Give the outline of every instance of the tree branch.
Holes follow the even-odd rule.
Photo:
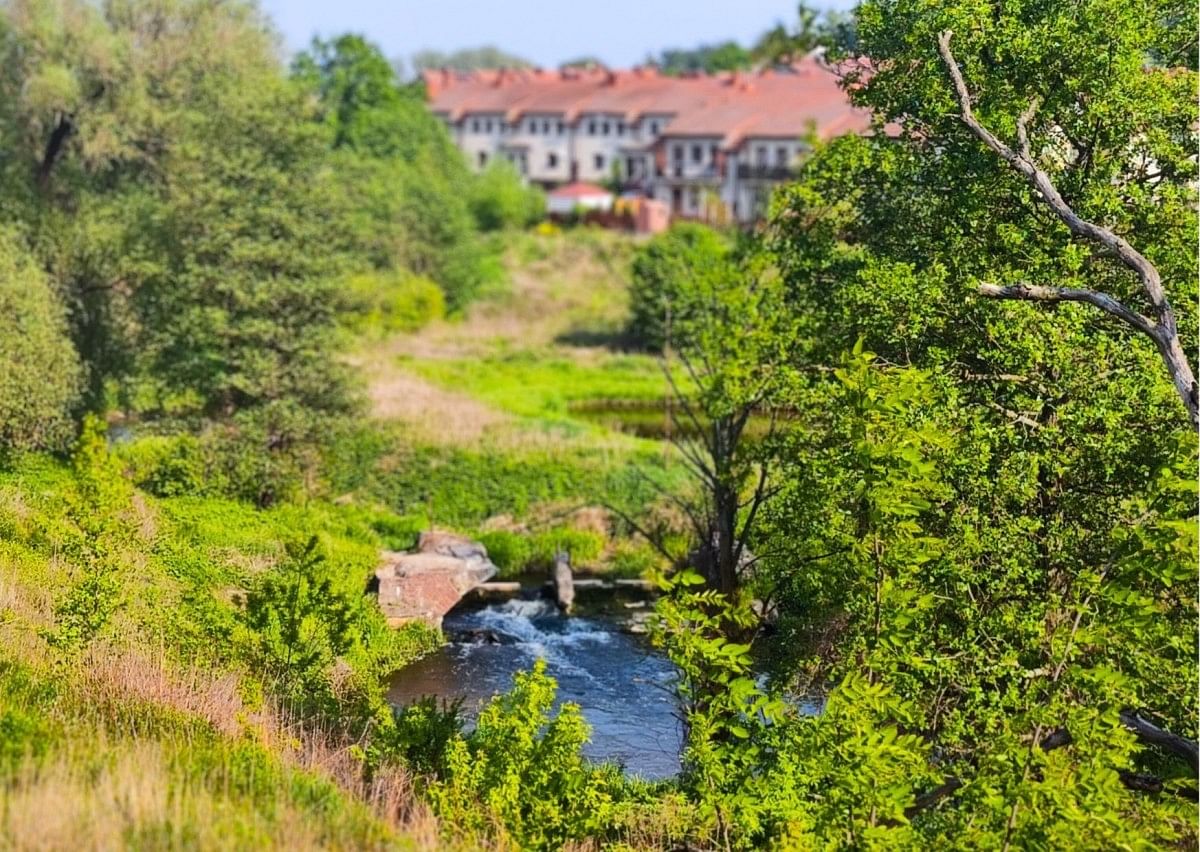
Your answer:
[[[1123,306],[1116,300],[1094,291],[1053,288],[1032,288],[1020,284],[1016,290],[986,285],[980,288],[981,295],[1039,301],[1081,301],[1096,305],[1152,339],[1188,412],[1193,428],[1200,428],[1200,400],[1192,366],[1178,337],[1177,323],[1157,269],[1149,260],[1114,231],[1080,217],[1060,194],[1047,173],[1037,166],[1031,154],[1027,126],[1038,106],[1036,98],[1016,121],[1020,151],[1015,151],[981,123],[973,112],[970,92],[950,48],[952,31],[946,30],[938,35],[938,50],[951,78],[959,108],[959,117],[974,135],[1027,180],[1044,202],[1074,235],[1098,244],[1109,251],[1137,277],[1156,318],[1154,323]],[[1056,298],[1030,295],[1035,289],[1060,290]],[[1065,294],[1080,294],[1068,298]]]
[[[1154,322],[1129,308],[1116,299],[1104,293],[1086,289],[1033,285],[1024,282],[1012,285],[981,284],[978,289],[979,294],[987,297],[1014,300],[1049,302],[1081,302],[1089,304],[1117,317],[1137,330],[1153,338],[1157,333]]]

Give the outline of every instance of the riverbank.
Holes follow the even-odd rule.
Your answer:
[[[658,553],[636,537],[619,515],[650,517],[664,527],[676,523],[662,491],[682,487],[686,478],[672,447],[658,435],[642,437],[639,429],[595,417],[597,411],[636,405],[640,419],[657,406],[664,417],[669,385],[655,356],[623,349],[622,331],[628,319],[629,265],[635,238],[599,230],[577,229],[565,232],[513,234],[504,258],[509,286],[484,296],[459,319],[436,322],[414,333],[358,339],[350,361],[366,381],[375,423],[393,439],[372,475],[371,496],[424,523],[461,532],[505,551],[497,561],[504,579],[533,567],[543,567],[549,541],[567,546],[575,570],[583,575],[647,578],[666,566]]]

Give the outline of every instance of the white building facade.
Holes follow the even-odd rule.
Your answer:
[[[761,217],[772,187],[786,180],[813,140],[847,132],[867,132],[868,114],[850,105],[834,74],[813,56],[792,67],[755,73],[669,78],[647,68],[628,71],[507,71],[474,73],[426,72],[431,111],[441,117],[471,167],[481,171],[497,160],[509,160],[526,179],[548,189],[579,181],[602,184],[667,203],[674,216],[705,219],[717,217],[749,223]]]

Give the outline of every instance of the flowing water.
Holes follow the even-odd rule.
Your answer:
[[[681,733],[673,690],[675,669],[640,637],[625,631],[630,612],[620,600],[611,601],[607,610],[594,608],[579,616],[560,616],[552,602],[544,600],[511,600],[503,603],[451,611],[442,627],[450,643],[394,675],[388,698],[399,707],[425,695],[464,699],[464,708],[471,716],[494,694],[508,690],[515,672],[529,668],[539,657],[547,661],[547,672],[559,682],[558,700],[578,703],[592,730],[592,739],[583,751],[592,760],[617,762],[629,773],[654,780],[678,773]]]

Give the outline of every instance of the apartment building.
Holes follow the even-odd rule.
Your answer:
[[[836,75],[815,55],[792,66],[746,73],[665,77],[652,68],[544,71],[425,72],[431,110],[443,120],[472,167],[482,169],[498,158],[508,159],[530,181],[549,189],[574,181],[616,182],[625,192],[653,198],[667,204],[675,216],[694,218],[729,217],[748,223],[761,216],[772,186],[787,178],[812,139],[869,130],[869,114],[853,107],[837,84]]]

